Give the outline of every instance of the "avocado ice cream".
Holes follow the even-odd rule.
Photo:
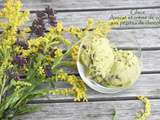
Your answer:
[[[110,70],[114,62],[114,54],[108,40],[104,38],[99,38],[98,40],[96,36],[91,39],[90,38],[90,34],[84,38],[83,44],[81,49],[80,60],[84,66],[87,74],[91,76],[97,81],[100,82],[108,76],[110,72]]]
[[[126,87],[130,86],[137,80],[139,76],[141,71],[140,70],[140,64],[139,60],[136,55],[133,52],[129,51],[118,50],[114,51],[114,63],[110,70],[110,73],[108,77],[107,75],[107,77],[103,82],[106,86],[121,87]],[[106,85],[105,83],[106,81]]]
[[[80,52],[79,59],[85,70],[85,74],[91,78],[91,79],[96,81],[98,83],[106,87],[128,87],[130,86],[136,81],[140,74],[140,64],[139,60],[135,54],[133,52],[129,51],[118,50],[114,48],[112,48],[112,46],[108,39],[102,37],[98,37],[92,34],[88,34],[87,36],[83,38],[81,47]]]

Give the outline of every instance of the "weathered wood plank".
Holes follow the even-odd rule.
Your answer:
[[[57,12],[56,17],[57,15],[58,20],[60,20],[63,22],[64,26],[76,25],[80,27],[84,27],[88,18],[91,18],[95,20],[93,21],[96,21],[100,19],[107,19],[105,20],[116,18],[114,17],[126,16],[128,17],[128,21],[124,22],[126,23],[120,24],[122,25],[116,28],[120,29],[124,29],[139,28],[155,28],[160,27],[160,8],[158,9],[139,9],[138,8],[137,13],[135,9],[117,10],[99,11],[95,11],[71,12]],[[25,25],[30,26],[33,20],[34,19],[36,18],[36,14],[34,13],[30,15],[30,21]]]
[[[136,41],[139,43],[142,48],[150,48],[154,47],[152,48],[160,47],[160,28],[153,29],[151,28],[149,29],[134,29],[118,30],[112,30],[109,34],[109,40],[111,40],[111,42],[115,43],[117,46],[122,47],[135,47],[136,43]]]
[[[99,11],[94,11],[76,12],[59,12],[56,14],[57,18],[63,22],[64,26],[68,26],[75,25],[80,27],[84,27],[88,18],[92,18],[96,21],[99,19],[104,19],[108,20],[108,19],[120,16],[126,16],[131,17],[127,19],[129,20],[127,21],[119,27],[116,28],[120,29],[145,28],[159,28],[160,26],[160,8],[156,9],[138,9],[137,13],[135,9],[117,10]],[[25,26],[31,26],[33,19],[37,18],[36,17],[35,13],[34,13],[30,15],[30,21],[25,24]]]
[[[143,63],[142,67],[143,71],[155,71],[153,70],[158,71],[160,70],[160,66],[158,65],[160,62],[160,51],[159,50],[157,51],[143,51],[142,54],[142,65]]]
[[[87,90],[88,99],[92,101],[99,100],[106,100],[127,99],[132,99],[136,97],[137,96],[143,95],[146,96],[153,98],[160,98],[160,87],[159,89],[160,83],[160,74],[142,74],[138,80],[137,81],[135,85],[131,88],[116,94],[105,94],[99,93],[89,88]],[[41,98],[31,101],[31,103],[44,102],[58,102],[73,101],[73,97],[69,96],[57,95],[49,95],[46,97]],[[56,85],[57,89],[58,88],[70,87],[68,85],[62,82],[57,82]]]
[[[152,0],[148,1],[142,0],[124,0],[69,0],[71,1],[60,0],[56,1],[58,0],[23,0],[24,6],[25,9],[36,10],[38,9],[41,10],[45,7],[49,5],[53,7],[54,9],[61,10],[81,9],[103,9],[101,8],[106,9],[125,8],[129,8],[142,7],[151,7],[158,6],[160,5],[160,1],[158,0]],[[1,7],[3,3],[2,1],[4,0],[0,0],[0,1]]]
[[[158,9],[140,9],[136,10],[138,11],[137,13],[135,9],[120,10],[98,11],[94,11],[76,12],[57,12],[56,17],[57,15],[58,20],[60,20],[63,22],[64,26],[76,25],[80,27],[84,27],[86,23],[86,21],[90,18],[91,18],[95,21],[99,20],[100,19],[107,19],[105,20],[111,19],[117,17],[123,16],[127,16],[128,17],[128,21],[124,22],[126,23],[120,24],[122,25],[116,28],[120,29],[124,29],[139,28],[155,28],[160,27],[160,8]],[[30,26],[33,20],[34,19],[36,18],[36,14],[34,13],[30,15],[30,21],[25,25]]]
[[[65,26],[74,25],[81,26],[79,27],[84,27],[85,24],[88,18],[93,18],[95,21],[99,19],[106,19],[114,18],[120,16],[126,16],[128,17],[128,21],[127,22],[123,24],[119,27],[117,28],[135,28],[152,27],[160,27],[160,9],[138,9],[137,12],[133,9],[127,9],[125,10],[118,10],[98,11],[94,11],[76,12],[63,12],[57,13],[57,15],[58,19],[63,21]]]
[[[26,115],[15,118],[14,120],[54,120],[52,119],[61,120],[105,120],[111,120],[114,109],[114,106],[117,112],[117,119],[120,120],[135,120],[136,113],[140,111],[143,107],[143,104],[139,101],[135,100],[125,101],[120,101],[116,100],[118,101],[105,101],[97,102],[77,103],[55,103],[45,104],[41,104],[42,107],[40,111],[29,115]],[[150,118],[149,116],[149,120],[158,120],[159,118],[160,111],[159,107],[160,105],[160,101],[158,100],[151,100],[152,112]]]

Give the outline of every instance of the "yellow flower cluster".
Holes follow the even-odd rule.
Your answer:
[[[5,22],[0,22],[0,28],[3,29],[3,36],[1,38],[2,40],[0,42],[2,42],[4,45],[9,47],[10,46],[15,43],[16,39],[16,35],[18,27],[24,23],[24,22],[28,20],[29,11],[28,13],[28,11],[22,12],[20,12],[20,10],[22,6],[22,4],[20,0],[6,0],[5,5],[4,3],[4,7],[0,12],[0,18],[8,20]]]
[[[63,95],[67,96],[71,94],[74,94],[72,88],[67,88],[63,89],[60,89],[50,90],[49,93],[55,95]]]
[[[39,67],[38,70],[39,75],[44,76],[44,72],[45,74],[43,67]]]
[[[34,39],[30,39],[28,42],[28,49],[27,50],[23,50],[22,52],[22,56],[27,57],[32,53],[35,53],[39,50],[41,45],[43,44],[41,44],[42,42],[42,38],[40,37],[41,38]]]
[[[44,36],[33,39],[31,39],[27,41],[28,43],[28,48],[27,50],[23,50],[22,56],[23,55],[25,57],[26,57],[33,53],[37,53],[40,49],[41,52],[41,50],[46,54],[47,54],[52,51],[49,50],[56,48],[54,47],[57,46],[62,43],[65,43],[66,45],[70,45],[70,42],[61,35],[58,35],[60,34],[55,32],[59,31],[60,33],[60,28],[62,31],[63,27],[62,28],[61,24],[60,22],[58,26],[57,24],[57,28],[50,28],[48,34],[47,32]],[[55,58],[60,57],[63,55],[62,49],[59,48],[58,47],[54,53],[55,54]]]
[[[59,21],[58,20],[57,25],[55,29],[58,31],[56,32],[61,32],[63,29],[63,25],[61,21]]]
[[[83,36],[83,31],[78,27],[72,26],[70,27],[65,29],[65,32],[69,32],[71,35],[75,35],[78,39],[81,39]]]
[[[85,83],[84,85],[83,81],[78,78],[74,75],[69,75],[62,70],[61,70],[58,72],[57,79],[58,80],[64,81],[70,84],[71,86],[72,84],[72,88],[67,88],[62,90],[58,89],[60,90],[52,90],[51,89],[50,94],[61,94],[66,95],[73,94],[75,97],[75,99],[73,100],[78,101],[82,101],[80,100],[85,101],[87,101],[86,92]]]
[[[140,113],[142,114],[135,119],[137,120],[145,120],[146,118],[150,116],[151,112],[151,104],[148,98],[143,96],[138,96],[137,98],[143,102],[144,104],[144,108],[143,113]]]
[[[24,38],[25,40],[26,34],[26,33],[31,32],[31,30],[28,26],[28,28],[24,28],[23,30],[20,30],[18,35],[16,36],[19,38],[23,40]]]
[[[65,31],[71,33],[71,35],[75,35],[78,39],[82,39],[80,38],[84,37],[85,33],[88,32],[88,31],[93,29],[94,25],[93,19],[88,19],[86,26],[84,29],[79,28],[81,27],[72,26],[68,28],[65,29]]]
[[[28,87],[32,86],[32,84],[28,82],[22,81],[16,81],[15,85],[16,87],[15,91],[20,89],[24,87]]]
[[[63,52],[62,49],[57,48],[54,54],[55,54],[54,57],[54,58],[58,58],[63,56]]]
[[[10,25],[11,26],[15,28],[15,29],[21,25],[27,20],[28,20],[29,11],[28,13],[28,11],[20,12],[22,5],[21,1],[19,0],[6,0],[5,4],[4,5],[4,9],[0,12],[0,16],[1,16],[5,17],[4,16],[8,19],[8,23],[7,24],[3,24],[5,25],[0,27],[6,27]]]
[[[89,18],[91,19],[88,19],[86,29],[88,30],[93,29],[94,25],[94,23],[93,19]]]
[[[99,36],[102,37],[107,36],[105,35],[111,31],[111,28],[121,25],[121,23],[125,22],[127,19],[127,17],[120,17],[120,18],[108,20],[109,21],[103,20],[99,20],[96,22],[96,26],[94,30],[94,33]]]
[[[72,49],[71,52],[71,56],[73,61],[76,62],[78,57],[79,45],[75,45]]]

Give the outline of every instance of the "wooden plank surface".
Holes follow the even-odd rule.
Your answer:
[[[140,111],[143,107],[143,104],[139,101],[135,100],[131,100],[127,101],[124,100],[120,101],[101,101],[97,102],[77,103],[55,103],[41,104],[41,110],[38,112],[32,114],[19,117],[14,120],[18,120],[62,120],[111,120],[112,118],[114,106],[117,112],[117,120],[135,120],[136,113]],[[147,120],[159,120],[160,108],[159,110],[160,102],[159,100],[151,100],[152,112],[150,118]]]
[[[137,96],[138,96],[142,95],[147,96],[150,98],[160,98],[160,87],[159,89],[160,83],[160,74],[142,74],[138,80],[137,81],[135,85],[131,88],[116,94],[105,94],[99,93],[89,88],[87,88],[87,93],[89,101],[104,100],[121,100],[133,99]],[[31,101],[31,103],[36,103],[53,102],[60,102],[73,101],[73,97],[69,96],[57,95],[49,95],[46,97],[41,98]],[[67,86],[69,85],[62,82],[58,82],[60,83],[56,83],[56,87],[59,88],[60,88],[69,87]]]
[[[65,26],[76,25],[80,27],[84,27],[88,18],[91,18],[95,20],[96,21],[99,19],[106,19],[106,20],[115,18],[116,17],[126,16],[128,17],[128,21],[123,24],[119,27],[116,28],[120,28],[122,29],[141,28],[147,28],[160,27],[160,8],[154,9],[149,8],[151,9],[134,9],[116,10],[109,10],[91,11],[82,11],[76,12],[78,11],[64,12],[57,12],[56,15],[59,21],[60,20],[61,20]],[[31,25],[31,21],[35,18],[36,18],[36,14],[34,12],[32,15],[31,13],[30,20],[32,20],[26,25]],[[45,9],[46,8],[42,9],[45,10]],[[135,11],[137,10],[137,12]]]
[[[160,6],[160,1],[158,0],[147,0],[149,1],[143,0],[68,0],[70,1],[62,0],[23,0],[24,6],[25,9],[36,10],[41,10],[45,7],[49,5],[56,9],[60,10],[64,10],[81,9],[81,10],[86,9],[109,9],[122,8],[122,9],[126,8],[149,7],[156,7]],[[0,0],[0,4],[2,7],[3,3],[2,0]]]
[[[160,50],[156,51],[143,51],[142,54],[142,67],[143,71],[159,71],[160,69],[159,62],[160,64]]]
[[[152,49],[152,51],[155,47],[156,49],[160,48],[160,28],[150,28],[146,29],[133,29],[117,30],[112,30],[109,34],[109,40],[114,43],[120,47],[135,47],[136,43],[135,45],[136,41],[137,41],[143,49]]]
[[[128,21],[119,27],[122,28],[137,28],[156,27],[160,27],[160,8],[157,9],[138,9],[136,13],[136,10],[130,9],[120,10],[116,10],[92,11],[73,12],[58,12],[57,15],[58,19],[62,20],[66,26],[72,25],[76,25],[82,27],[84,27],[85,23],[89,17],[95,20],[102,19],[107,19],[105,20],[112,18],[123,16],[127,16],[128,17]]]

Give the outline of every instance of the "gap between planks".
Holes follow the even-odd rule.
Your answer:
[[[137,100],[137,97],[133,96],[129,97],[116,97],[104,98],[106,97],[98,98],[88,98],[88,101],[86,102],[95,102],[110,101],[126,101]],[[74,103],[75,102],[72,98],[68,98],[66,99],[57,99],[53,100],[55,99],[45,100],[32,100],[27,103],[28,104],[40,104],[55,103]],[[160,96],[155,96],[157,97],[151,96],[144,96],[151,100],[160,100]]]
[[[74,12],[88,12],[103,11],[109,11],[120,10],[124,10],[137,9],[138,10],[139,9],[143,9],[141,10],[146,9],[160,9],[160,6],[153,6],[149,7],[130,7],[116,8],[97,8],[83,9],[55,9],[54,11],[57,13]],[[45,11],[40,9],[41,10],[36,9],[38,10],[31,10],[30,13],[36,13],[38,11]]]

